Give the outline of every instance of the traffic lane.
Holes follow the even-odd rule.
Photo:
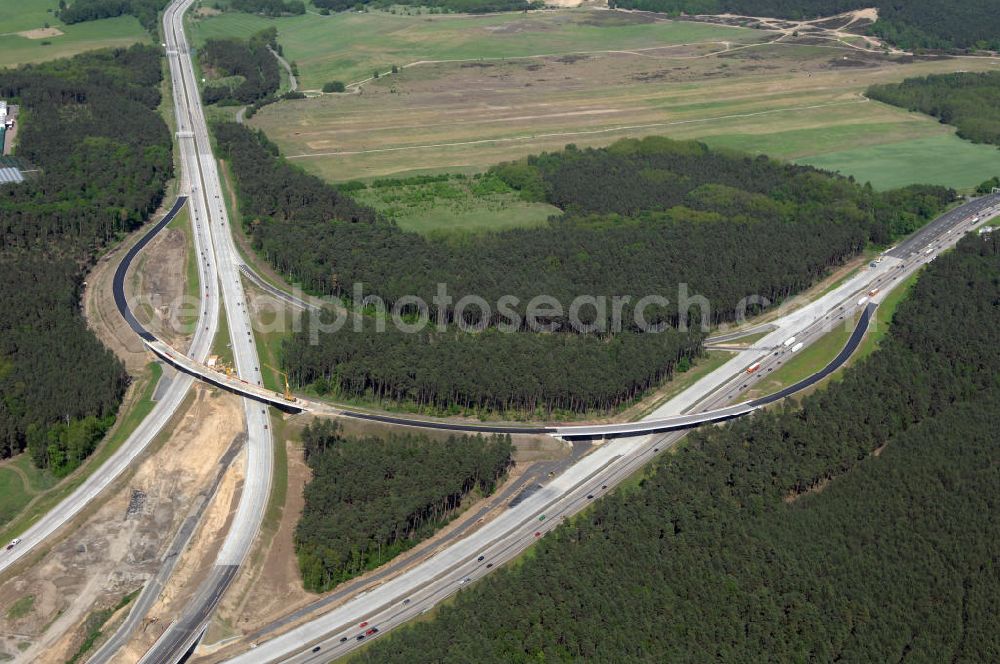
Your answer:
[[[986,211],[1000,203],[1000,194],[990,194],[974,200],[946,213],[921,229],[910,238],[902,242],[886,254],[898,258],[906,258],[924,248],[931,239],[935,239],[946,232],[949,227],[961,225],[963,221],[972,216],[986,213]]]
[[[549,462],[535,462],[515,481],[496,495],[488,499],[486,503],[470,516],[466,517],[460,525],[434,542],[434,548],[456,541],[482,522],[487,514],[508,502],[516,500],[527,485],[537,485],[553,475],[558,474],[580,459],[590,446],[579,444],[573,444],[573,452],[567,458]],[[264,638],[275,631],[356,593],[364,588],[401,572],[413,564],[413,560],[404,559],[386,564],[374,573],[362,580],[347,584],[344,588],[293,612],[257,631],[246,635],[245,640],[254,642]]]

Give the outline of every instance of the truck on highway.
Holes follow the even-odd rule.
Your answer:
[[[802,348],[804,344],[801,342],[799,342],[792,347],[791,350],[793,353],[798,351]]]
[[[795,343],[796,338],[797,337],[793,336],[784,341],[783,344],[786,347],[790,346]]]
[[[754,373],[760,369],[761,364],[762,363],[758,361],[751,365],[746,369],[746,373],[750,374]]]
[[[869,297],[866,295],[859,299],[857,303],[858,307],[863,305],[868,301]]]
[[[879,287],[875,287],[868,292],[868,297],[873,297],[877,295],[880,291]]]

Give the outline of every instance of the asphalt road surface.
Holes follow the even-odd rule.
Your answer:
[[[252,384],[262,386],[262,378],[239,268],[241,264],[233,242],[220,181],[204,115],[188,42],[184,33],[183,15],[195,0],[175,0],[165,10],[163,20],[166,50],[169,62],[182,168],[190,198],[194,202],[192,219],[197,235],[207,237],[206,243],[198,248],[199,262],[207,268],[207,280],[219,285],[220,295],[212,299],[212,292],[206,291],[206,299],[211,307],[224,306],[230,335],[230,343],[237,375]],[[208,578],[196,592],[178,619],[172,623],[140,661],[160,664],[180,661],[200,637],[212,613],[245,559],[258,533],[268,500],[273,472],[273,442],[266,408],[254,400],[243,398],[247,437],[245,477],[236,511]]]

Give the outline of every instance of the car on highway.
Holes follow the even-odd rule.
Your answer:
[[[459,585],[463,585],[470,582],[471,580],[471,578],[470,577],[466,577],[460,581],[459,584]]]
[[[369,629],[365,632],[365,636],[370,636],[378,632],[379,631],[377,627],[373,627]]]
[[[365,637],[365,633],[364,635],[363,633],[356,636],[356,641],[362,641]]]
[[[368,621],[364,621],[359,624],[359,628],[364,628],[368,626],[369,622]]]
[[[6,550],[10,550],[17,546],[22,540],[20,539],[22,538],[15,538],[6,546]]]
[[[345,643],[348,639],[349,638],[345,636],[340,638],[340,643]]]
[[[484,555],[480,555],[477,559],[478,562],[482,562],[483,561],[485,557]]]
[[[321,646],[315,646],[312,650],[311,652],[315,653],[320,651],[321,650]]]
[[[486,565],[487,569],[488,569],[493,567],[493,563],[489,563]]]
[[[588,494],[587,497],[588,500],[593,499],[593,494]]]
[[[537,538],[541,536],[541,532],[540,531],[536,531],[534,535]]]

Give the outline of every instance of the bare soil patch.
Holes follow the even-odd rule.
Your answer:
[[[41,28],[18,32],[18,35],[25,38],[35,40],[60,36],[64,34],[59,28],[49,27],[47,28]]]
[[[158,567],[160,557],[200,487],[211,476],[214,466],[243,424],[237,399],[214,390],[198,387],[192,405],[180,419],[163,445],[139,464],[133,475],[119,480],[106,498],[83,517],[84,521],[48,550],[24,573],[0,585],[0,606],[9,606],[28,593],[36,597],[30,613],[13,621],[0,611],[0,651],[24,662],[64,662],[76,651],[84,637],[83,623],[90,612],[114,606],[123,596],[141,587]],[[18,644],[30,644],[23,652]]]

